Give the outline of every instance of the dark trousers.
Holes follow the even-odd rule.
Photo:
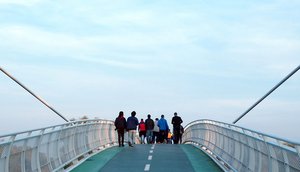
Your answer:
[[[173,134],[174,140],[174,144],[178,144],[178,143],[180,139],[180,127],[179,129],[175,128],[174,127]]]
[[[168,131],[166,130],[160,130],[159,134],[160,134],[159,138],[160,137],[159,141],[161,142],[159,143],[164,143],[164,140],[167,140]]]
[[[124,129],[119,129],[117,130],[118,132],[118,140],[119,146],[123,146],[124,144]]]

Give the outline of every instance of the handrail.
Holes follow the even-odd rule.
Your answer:
[[[210,121],[212,122],[221,124],[225,126],[230,126],[235,128],[239,128],[239,129],[251,132],[256,133],[260,135],[262,135],[279,140],[286,142],[288,142],[296,145],[300,145],[300,142],[296,142],[288,139],[277,137],[279,136],[273,136],[275,135],[268,134],[253,130],[239,126],[232,124],[218,121],[214,120],[206,119],[199,119],[201,120],[196,120],[191,122],[187,124],[184,128],[186,128],[190,125],[196,123],[194,122],[206,121]]]
[[[21,171],[19,172],[35,171],[39,172],[46,171],[62,171],[70,166],[72,166],[81,160],[92,155],[93,153],[98,152],[100,148],[114,146],[117,141],[117,137],[113,121],[97,119],[98,120],[90,120],[76,121],[58,125],[15,133],[0,136],[0,172]]]
[[[216,161],[226,171],[237,171],[254,172],[267,171],[271,172],[276,171],[280,172],[283,171],[300,171],[300,144],[283,139],[258,132],[234,125],[212,120],[203,119],[194,121],[186,125],[184,134],[183,135],[183,143],[192,143],[199,146],[202,149]]]

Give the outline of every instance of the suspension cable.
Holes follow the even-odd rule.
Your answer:
[[[300,65],[297,67],[282,80],[276,85],[268,92],[261,98],[256,102],[241,115],[234,121],[233,120],[233,124],[234,124],[240,120],[242,118],[256,106],[268,96],[275,90],[280,86],[294,74],[300,69]]]
[[[0,66],[0,70],[6,75],[14,81],[28,92],[42,103],[50,109],[64,120],[67,122],[69,122],[65,117],[53,108],[46,102],[38,96],[35,94],[21,83],[11,75],[7,72],[1,67]]]

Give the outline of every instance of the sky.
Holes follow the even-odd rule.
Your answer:
[[[92,119],[96,118],[114,120],[121,109],[127,118],[133,110],[137,112],[138,119],[145,118],[150,113],[154,119],[164,113],[169,123],[175,111],[182,117],[184,124],[200,119],[209,119],[231,123],[267,92],[300,64],[300,1],[296,0],[189,0],[185,1],[169,0],[154,0],[150,1],[132,0],[95,0],[85,1],[63,0],[0,0],[0,66],[12,75],[68,119],[77,119],[85,115]],[[297,73],[235,125],[300,143],[300,116],[300,72]],[[65,123],[62,119],[2,73],[0,73],[0,102],[1,106],[0,117],[0,135]]]

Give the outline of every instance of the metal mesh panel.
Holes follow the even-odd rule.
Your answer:
[[[51,168],[47,165],[41,167],[41,172],[51,172]]]
[[[255,152],[255,162],[254,166],[255,168],[254,172],[255,172],[258,171],[256,172],[260,171],[260,169],[261,163],[260,165],[261,161],[260,158],[260,154],[257,150],[253,151]]]
[[[0,157],[2,158],[7,155],[7,151],[5,151],[7,146],[6,144],[2,144],[4,145],[0,145]]]
[[[284,162],[284,157],[283,156],[282,149],[279,148],[275,146],[269,145],[270,153],[271,157],[277,159],[282,162]]]
[[[261,141],[257,140],[256,142],[257,146],[257,149],[261,152],[265,154],[268,154],[268,151],[266,147],[265,143],[264,143]]]
[[[298,154],[289,151],[285,151],[283,152],[287,155],[288,161],[288,162],[290,165],[292,167],[299,170],[300,172],[300,157],[298,156],[296,155]]]
[[[24,141],[20,141],[13,143],[10,153],[9,160],[9,169],[10,171],[19,172],[19,171],[21,172],[22,167],[21,166],[21,156],[23,149]]]
[[[285,171],[285,167],[283,162],[279,162],[275,159],[271,159],[271,166],[272,172],[281,172]]]
[[[241,151],[242,149],[241,153],[242,151],[242,157],[241,158],[242,162],[245,162],[244,165],[249,166],[249,151],[250,151],[249,147],[245,145],[241,145]]]
[[[255,166],[256,164],[255,159],[256,161],[255,154],[255,150],[251,148],[249,149],[248,150],[248,155],[247,153],[248,159],[247,163],[248,161],[248,167],[251,171],[255,171]]]
[[[43,149],[50,150],[52,151],[49,151],[49,160],[52,167],[53,169],[54,167],[54,169],[58,167],[60,163],[59,160],[58,153],[57,140],[52,140],[51,138],[51,142],[49,142],[49,144],[42,145],[42,147],[46,147]],[[53,136],[50,137],[52,138],[56,138],[54,137],[57,135],[53,135]]]
[[[9,146],[11,145],[7,144],[2,144],[4,145],[0,145],[0,154],[1,152],[0,156],[1,154],[0,161],[0,171],[5,171],[6,158],[8,157],[9,151]]]
[[[49,160],[47,159],[49,158],[48,155],[48,149],[47,145],[41,145],[39,148],[39,157],[40,165],[42,166],[48,164]]]
[[[252,137],[247,137],[248,142],[247,145],[252,148],[255,149],[253,148],[257,149],[255,141]]]
[[[84,131],[82,127],[79,127],[76,129],[77,131],[75,135],[75,151],[77,155],[85,152],[86,148],[85,150],[85,144],[84,135],[85,135]]]

